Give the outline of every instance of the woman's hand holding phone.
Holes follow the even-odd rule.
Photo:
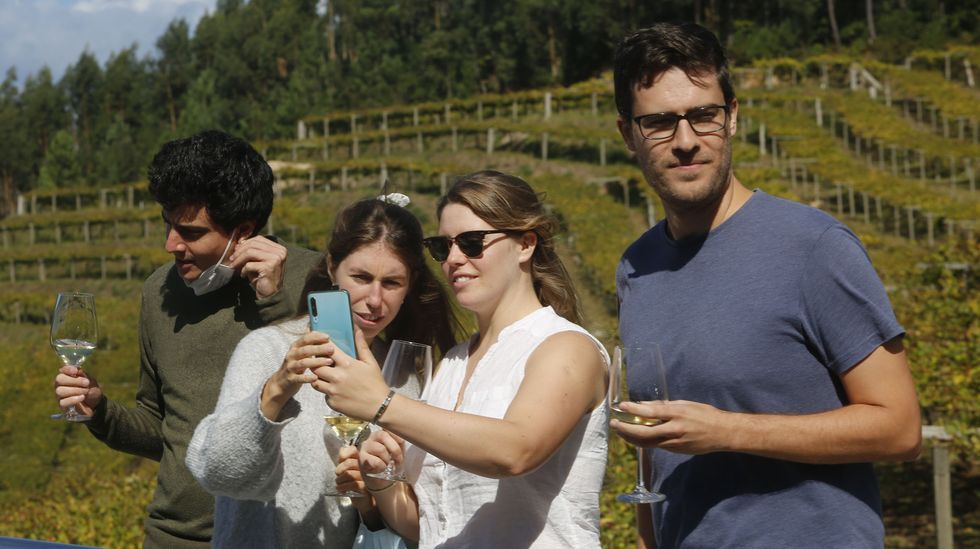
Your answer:
[[[335,347],[331,343],[328,335],[318,332],[309,332],[293,342],[280,367],[267,381],[262,391],[261,408],[264,415],[271,420],[275,421],[287,401],[294,396],[304,384],[314,383],[318,377],[312,373],[312,369],[333,365],[332,353]]]
[[[362,360],[349,356],[338,347],[334,347],[332,355],[333,361],[330,367],[319,367],[312,372],[320,379],[313,382],[314,388],[326,395],[331,408],[346,415],[368,421],[372,420],[378,408],[386,398],[389,388],[382,377],[380,368],[373,356],[362,332],[358,329],[355,333],[355,344],[358,355]]]

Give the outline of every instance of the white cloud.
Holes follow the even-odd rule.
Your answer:
[[[185,4],[200,4],[200,0],[80,0],[72,6],[71,10],[86,13],[91,13],[116,9],[141,13],[149,11],[151,8],[167,10],[167,6],[173,7]]]
[[[0,0],[0,79],[9,67],[15,66],[21,85],[29,74],[35,74],[45,65],[51,69],[55,80],[59,79],[68,65],[75,63],[83,51],[88,48],[103,66],[111,54],[138,43],[140,56],[155,54],[155,42],[174,18],[185,18],[193,29],[205,11],[214,10],[215,0]]]

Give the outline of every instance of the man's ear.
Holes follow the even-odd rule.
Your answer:
[[[245,221],[238,226],[237,230],[238,238],[243,238],[247,239],[256,236],[256,225],[255,221]]]
[[[737,128],[738,101],[737,98],[733,98],[730,107],[729,136],[733,136],[736,134]]]
[[[634,146],[633,135],[631,129],[631,121],[624,119],[621,115],[617,119],[617,127],[628,150],[632,153],[637,152]]]

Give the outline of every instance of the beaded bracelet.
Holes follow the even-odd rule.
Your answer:
[[[385,399],[377,411],[370,423],[376,425],[382,416],[385,412],[395,394],[395,389],[390,389]]]

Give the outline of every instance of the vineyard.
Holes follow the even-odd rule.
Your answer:
[[[949,59],[978,58],[976,50],[920,53],[906,66],[830,56],[801,60],[777,59],[735,71],[740,113],[734,150],[736,175],[748,186],[823,209],[845,221],[865,243],[908,335],[906,341],[926,424],[941,426],[952,439],[931,442],[917,463],[879,466],[889,547],[936,546],[939,498],[933,492],[934,443],[950,450],[953,535],[958,545],[980,544],[980,432],[980,371],[976,367],[980,339],[977,228],[980,211],[976,180],[980,165],[980,93],[960,80],[950,79]],[[313,113],[297,122],[295,139],[254,143],[276,171],[276,205],[267,231],[309,248],[323,248],[336,211],[353,200],[377,194],[384,183],[413,197],[412,208],[430,233],[435,229],[434,202],[456,176],[486,167],[517,173],[543,194],[564,227],[559,249],[579,284],[589,329],[610,347],[616,338],[614,269],[624,248],[664,213],[662,207],[623,146],[616,131],[611,82],[599,79],[564,88],[359,111]],[[7,404],[0,411],[0,534],[115,547],[138,545],[144,506],[152,495],[156,464],[107,450],[80,427],[46,419],[56,408],[51,386],[58,362],[46,339],[54,293],[74,288],[97,293],[102,335],[89,367],[111,397],[124,402],[133,398],[138,368],[136,296],[143,278],[170,259],[163,249],[164,224],[144,182],[103,188],[61,188],[18,196],[16,213],[0,221],[1,354],[7,370],[0,396]],[[630,487],[634,464],[631,449],[613,436],[602,509],[603,546],[622,547],[633,543],[633,509],[615,502],[613,494]]]

